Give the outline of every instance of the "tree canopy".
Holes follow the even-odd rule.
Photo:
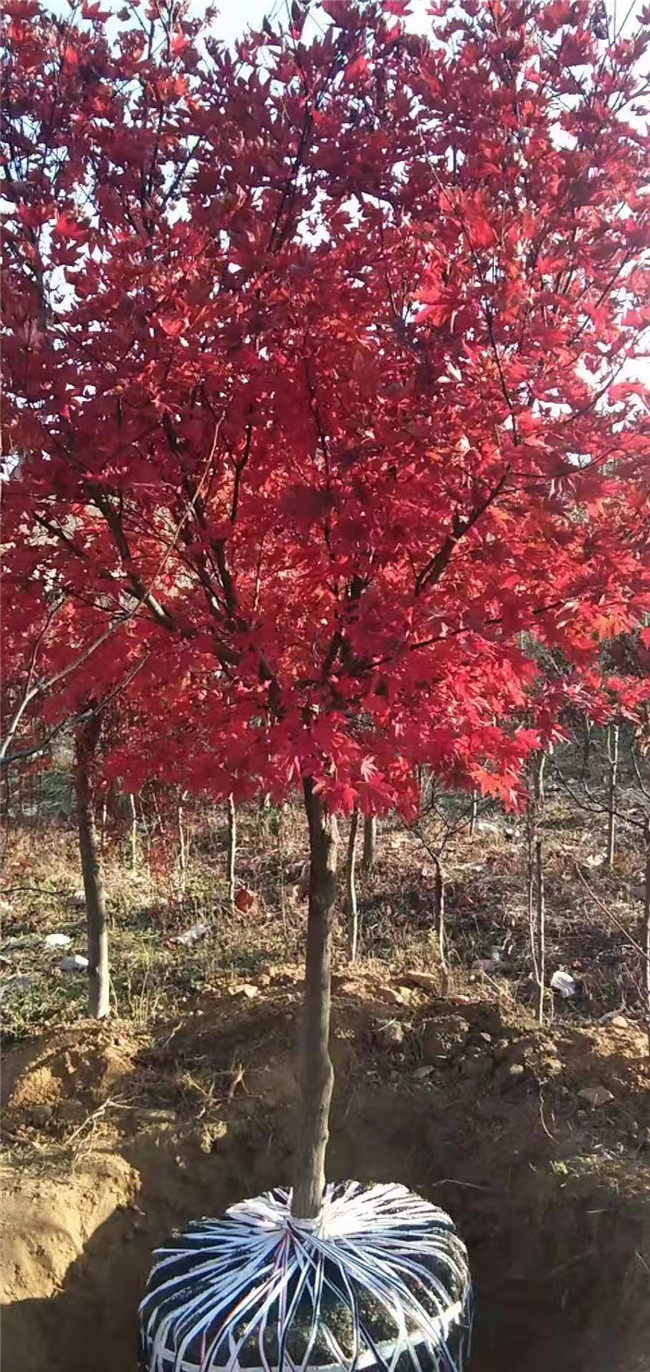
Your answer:
[[[111,12],[85,0],[63,20],[33,0],[7,2],[3,98],[5,142],[4,422],[9,459],[5,498],[6,646],[11,746],[37,716],[48,727],[118,690],[144,727],[123,732],[112,763],[133,787],[158,774],[219,795],[282,794],[308,776],[335,810],[413,804],[413,764],[428,762],[445,775],[515,803],[522,762],[555,720],[525,721],[541,670],[525,639],[562,653],[565,691],[596,663],[602,640],[639,627],[650,606],[648,556],[648,397],[633,371],[650,321],[647,93],[648,11],[632,38],[616,37],[591,1],[434,5],[428,37],[404,32],[402,2],[293,4],[287,27],[266,21],[231,53],[218,41],[218,20],[160,0]],[[302,38],[308,12],[318,21],[314,38]]]

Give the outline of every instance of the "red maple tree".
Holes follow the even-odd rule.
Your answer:
[[[293,1201],[299,1215],[315,1214],[320,1204],[332,1073],[327,1052],[330,926],[336,893],[336,810],[414,806],[416,763],[517,804],[522,763],[539,739],[516,722],[538,673],[521,637],[526,630],[581,670],[596,660],[599,639],[630,629],[648,607],[647,392],[629,376],[648,324],[648,137],[639,120],[648,83],[637,66],[648,45],[647,13],[632,39],[610,34],[599,6],[466,0],[451,19],[436,5],[428,38],[403,31],[404,4],[326,0],[313,39],[302,33],[311,7],[296,0],[285,31],[267,21],[231,54],[217,41],[214,25],[162,0],[122,10],[116,27],[99,5],[85,3],[64,22],[32,0],[10,0],[6,10],[5,133],[5,429],[15,461],[6,490],[6,575],[17,598],[6,629],[31,692],[19,726],[40,703],[54,722],[120,688],[147,720],[147,741],[135,751],[127,739],[118,766],[133,787],[158,774],[219,796],[304,787],[312,852],[302,1076],[305,1106]]]

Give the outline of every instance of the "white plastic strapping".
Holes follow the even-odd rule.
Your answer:
[[[140,1310],[142,1372],[293,1372],[376,1369],[398,1372],[463,1372],[469,1352],[472,1294],[466,1250],[447,1213],[398,1185],[363,1186],[348,1182],[327,1186],[319,1219],[299,1222],[290,1213],[290,1194],[281,1189],[232,1206],[221,1219],[202,1219],[158,1251]]]

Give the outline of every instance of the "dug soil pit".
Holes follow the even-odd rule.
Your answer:
[[[398,1180],[449,1210],[468,1244],[476,1286],[477,1320],[472,1372],[648,1372],[650,1365],[650,1114],[645,1040],[632,1023],[540,1034],[521,1018],[486,1000],[444,1001],[409,983],[367,975],[339,980],[335,994],[333,1057],[338,1071],[328,1172],[332,1179]],[[182,1022],[137,1035],[125,1025],[80,1025],[6,1057],[5,1103],[3,1368],[24,1372],[135,1372],[136,1311],[155,1245],[190,1219],[222,1212],[230,1202],[288,1181],[296,1096],[293,1057],[299,974],[289,969],[259,985],[259,995],[215,993]],[[597,1105],[580,1094],[600,1087]]]

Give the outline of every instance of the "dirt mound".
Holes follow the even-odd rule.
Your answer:
[[[337,1075],[329,1177],[403,1182],[451,1211],[469,1245],[477,1289],[477,1341],[471,1372],[611,1372],[647,1372],[650,1343],[650,1108],[645,1040],[633,1022],[538,1032],[526,1017],[501,1002],[465,997],[444,1001],[427,985],[368,970],[335,981],[332,1047]],[[122,1025],[79,1027],[43,1041],[29,1055],[7,1054],[7,1117],[14,1167],[8,1169],[9,1212],[6,1216],[4,1350],[11,1372],[134,1372],[136,1311],[154,1248],[176,1226],[288,1180],[296,1124],[294,1059],[300,974],[287,969],[202,997],[180,1022],[161,1025],[149,1038]],[[596,1105],[581,1093],[597,1086],[603,1094]]]
[[[134,1072],[135,1057],[141,1045],[136,1034],[126,1025],[116,1022],[109,1025],[85,1024],[55,1034],[27,1048],[19,1048],[5,1055],[2,1086],[3,1110],[3,1127],[6,1133],[24,1137],[31,1131],[63,1132],[72,1130],[98,1106],[104,1104]]]
[[[138,1190],[139,1178],[133,1168],[119,1155],[89,1155],[62,1179],[45,1173],[30,1175],[7,1166],[2,1169],[2,1212],[0,1228],[4,1255],[0,1287],[2,1302],[23,1301],[35,1295],[46,1296],[60,1290],[69,1269],[93,1234],[119,1207],[131,1205]]]

